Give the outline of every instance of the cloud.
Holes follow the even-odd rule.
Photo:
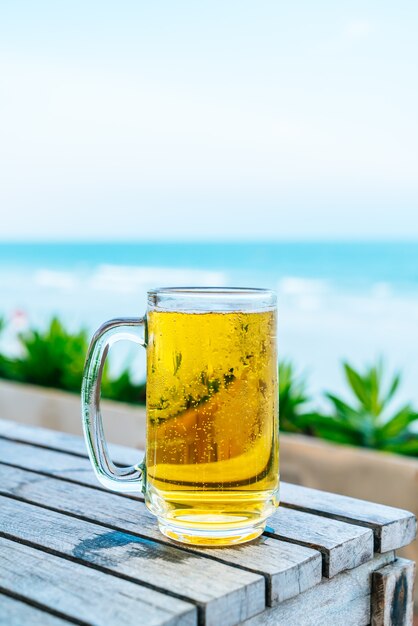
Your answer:
[[[366,39],[374,30],[373,26],[370,21],[357,19],[358,20],[353,20],[346,24],[345,31],[346,35],[351,39]]]

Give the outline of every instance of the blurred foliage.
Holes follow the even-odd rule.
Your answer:
[[[0,378],[12,379],[16,377],[13,374],[13,370],[12,359],[4,355],[0,352]],[[6,325],[6,323],[3,317],[0,317],[0,334],[2,333]]]
[[[88,347],[87,331],[83,330],[73,333],[67,330],[59,319],[55,317],[51,321],[48,327],[43,331],[32,329],[18,335],[21,351],[21,356],[13,358],[0,354],[0,377],[12,380],[79,393],[81,386],[84,363]],[[120,400],[133,403],[145,403],[145,384],[133,383],[129,369],[125,369],[116,377],[110,377],[106,366],[102,378],[102,396],[114,400]],[[0,331],[4,326],[4,322],[0,321]]]
[[[120,373],[117,377],[111,378],[106,374],[106,368],[103,375],[101,388],[102,390],[102,396],[108,399],[136,404],[141,404],[145,405],[146,399],[146,383],[136,383],[132,381],[130,370],[127,368]]]
[[[400,375],[396,372],[384,385],[385,374],[382,360],[361,372],[357,371],[347,362],[343,364],[346,383],[351,397],[348,402],[329,392],[323,394],[329,407],[328,411],[311,411],[312,399],[307,390],[306,378],[296,372],[294,365],[289,360],[279,363],[279,390],[280,424],[283,431],[305,434],[322,438],[333,442],[399,453],[418,457],[418,434],[410,428],[414,423],[418,424],[418,414],[409,403],[394,409],[394,400],[400,384]],[[58,318],[53,318],[45,331],[31,329],[18,335],[21,351],[20,357],[11,357],[0,353],[0,378],[12,380],[79,393],[88,345],[87,331],[82,330],[72,334]],[[146,391],[145,383],[140,384],[133,382],[130,370],[126,368],[116,376],[111,377],[105,366],[102,381],[102,396],[114,400],[145,405]],[[0,333],[5,327],[5,321],[0,317]]]
[[[45,331],[41,331],[32,329],[19,335],[19,338],[23,353],[21,357],[16,359],[14,364],[16,369],[18,380],[47,387],[55,387],[70,391],[79,391],[81,384],[81,378],[87,346],[87,335],[83,330],[73,334],[66,330],[63,325],[57,318],[53,318]]]
[[[294,433],[304,433],[308,434],[308,428],[306,427],[304,418],[306,406],[310,399],[307,391],[307,387],[305,378],[295,373],[295,369],[291,361],[285,360],[279,364],[279,394],[280,426],[281,430]]]
[[[393,401],[400,384],[400,373],[394,374],[386,385],[384,385],[384,364],[380,360],[377,364],[369,366],[362,372],[357,371],[348,363],[343,363],[345,378],[351,397],[350,404],[328,391],[325,395],[331,410],[325,414],[318,412],[304,414],[298,418],[299,427],[308,433],[334,442],[394,452],[418,457],[418,434],[412,431],[411,426],[415,421],[418,425],[418,414],[410,404],[404,404],[399,408],[393,409]]]

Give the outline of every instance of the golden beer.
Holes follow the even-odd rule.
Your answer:
[[[278,405],[276,335],[276,294],[266,289],[214,287],[167,287],[148,290],[148,306],[144,317],[110,319],[96,331],[89,346],[82,384],[82,416],[87,449],[98,480],[107,488],[122,493],[143,492],[148,509],[157,516],[161,533],[180,542],[209,546],[240,544],[258,537],[263,531],[267,519],[278,504],[279,475],[278,468]],[[100,410],[100,388],[105,359],[114,342],[127,339],[143,346],[147,353],[147,422],[145,459],[131,466],[118,468],[109,457]]]
[[[276,316],[275,310],[259,311],[185,312],[150,310],[147,317],[147,400],[146,499],[148,508],[158,516],[161,530],[168,536],[193,543],[208,530],[213,540],[203,539],[201,543],[218,545],[240,541],[239,528],[245,529],[246,539],[261,533],[267,517],[277,505],[278,483],[278,450]]]

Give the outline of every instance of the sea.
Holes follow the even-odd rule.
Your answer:
[[[30,327],[44,327],[56,314],[74,331],[84,326],[90,335],[103,322],[114,317],[143,315],[146,307],[146,291],[151,288],[169,286],[218,286],[263,287],[274,289],[278,295],[279,316],[278,329],[280,359],[291,359],[298,373],[305,378],[314,402],[323,402],[322,391],[332,391],[348,398],[342,367],[344,359],[360,370],[381,357],[385,363],[388,376],[399,369],[403,374],[397,402],[410,401],[418,405],[418,242],[193,242],[152,242],[58,243],[0,243],[0,315],[6,324],[0,336],[0,350],[12,354],[20,352],[17,334]],[[115,371],[126,365],[130,366],[137,381],[145,377],[145,354],[135,346],[114,346],[111,366]]]

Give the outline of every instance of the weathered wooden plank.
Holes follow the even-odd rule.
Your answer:
[[[0,439],[0,462],[10,464],[19,467],[27,468],[37,472],[49,475],[60,475],[62,479],[92,486],[97,489],[105,490],[98,482],[94,474],[89,459],[38,447],[27,444],[13,442],[6,439]]]
[[[358,525],[362,525],[373,530],[375,538],[375,551],[383,553],[388,551],[397,549],[412,542],[416,535],[417,521],[414,515],[408,511],[336,494],[290,484],[282,482],[281,489],[281,497],[282,505],[315,514],[329,517]]]
[[[326,533],[326,524],[321,517],[317,515],[316,526],[320,528],[316,533],[314,524],[304,524],[302,517],[298,522],[298,512],[287,512],[283,510],[278,512],[278,518],[283,520],[281,527],[277,532],[284,538],[306,544],[310,542],[312,546],[322,551],[324,558],[324,573],[329,576],[335,575],[339,571],[351,566],[356,566],[370,556],[370,550],[369,539],[365,536],[357,535],[356,526],[352,524],[352,530],[347,532],[347,528],[335,526],[339,522],[329,521],[331,531],[333,526],[336,533],[335,538],[330,532]],[[34,470],[97,487],[97,483],[87,459],[79,458],[49,450],[39,449],[35,446],[29,446],[0,439],[0,458],[10,462],[15,462],[19,459],[25,459],[25,466]],[[276,596],[273,589],[274,583],[271,576],[283,574],[283,570],[279,565],[282,560],[277,562],[280,571],[267,572],[269,600],[273,602]],[[339,532],[345,533],[346,545],[339,546]],[[294,589],[297,589],[299,573],[294,578]],[[254,571],[259,572],[259,568],[254,569],[254,564],[245,565]],[[224,557],[229,556],[226,552],[222,551]],[[250,557],[249,551],[247,551],[246,560]],[[310,518],[315,522],[315,515]]]
[[[413,591],[415,572],[415,562],[403,559],[397,559],[395,562],[380,569],[374,572],[372,576],[372,618],[371,622],[372,626],[412,626],[413,620]]]
[[[229,567],[217,561],[209,560],[202,567],[202,560],[199,556],[128,533],[111,530],[98,525],[9,498],[0,497],[1,525],[0,534],[71,558],[100,568],[104,571],[117,574],[135,582],[149,585],[156,589],[198,604],[205,624],[209,626],[217,626],[220,622],[226,626],[232,626],[263,610],[265,606],[265,585],[262,577],[244,570]]]
[[[244,622],[241,626],[355,626],[369,626],[371,617],[371,572],[393,561],[395,557],[393,551],[379,556],[357,568],[343,572],[331,579],[324,579],[320,585],[305,592],[297,597],[284,602],[273,608],[268,608],[262,613]]]
[[[356,567],[373,558],[373,530],[362,527],[288,508],[280,507],[268,520],[266,532],[270,536],[278,537],[320,550],[323,555],[323,574],[327,577],[332,577],[344,570]]]
[[[320,550],[323,555],[323,573],[327,576],[332,576],[345,569],[357,566],[373,556],[373,542],[371,532],[364,528],[312,515],[308,515],[290,509],[282,509],[269,520],[268,524],[281,539],[286,539]],[[73,479],[81,483],[98,486],[88,460],[69,458],[54,451],[40,450],[35,447],[0,440],[0,458],[8,461],[19,458],[25,459],[25,467],[68,479]],[[268,576],[268,600],[274,602],[274,598],[292,597],[285,591],[286,587],[278,581],[278,585],[284,594],[276,595],[274,591],[275,581],[271,578],[278,574],[283,575],[283,557],[289,553],[289,546],[275,546],[282,551],[276,562],[276,570],[262,572]],[[299,572],[294,579],[294,590],[300,589],[300,578],[304,572]],[[269,562],[271,558],[260,555],[262,562]],[[254,569],[254,564],[245,565],[258,572],[259,568]],[[222,557],[231,556],[224,549]],[[247,551],[246,560],[250,557],[249,551]],[[235,563],[236,554],[234,551],[233,555]],[[302,517],[306,515],[306,523]],[[257,554],[256,561],[260,560]]]
[[[0,594],[0,626],[69,626],[70,622],[40,609],[36,608],[16,599]]]
[[[8,420],[0,419],[0,437],[3,437],[24,443],[28,443],[61,451],[88,458],[86,446],[83,438],[78,436],[45,428],[29,426]],[[109,444],[109,449],[112,457],[119,465],[129,465],[138,463],[143,457],[143,451],[128,447],[114,444]]]
[[[295,597],[304,591],[320,583],[322,567],[320,552],[311,549],[270,538],[263,535],[252,542],[243,546],[225,547],[221,550],[204,548],[193,546],[193,551],[207,558],[215,558],[229,564],[247,568],[254,572],[262,574],[266,577],[267,585],[267,605],[273,606],[289,598]]]
[[[119,578],[9,540],[0,537],[1,571],[1,587],[6,591],[26,598],[30,601],[49,608],[84,623],[99,626],[109,626],[109,624],[123,624],[127,626],[195,626],[197,622],[197,608],[183,601]]]
[[[142,503],[135,500],[69,483],[53,478],[35,474],[21,469],[0,465],[0,492],[61,511],[123,531],[127,531],[170,545],[174,544],[159,533],[155,517],[150,514]],[[242,547],[215,549],[200,548],[196,546],[187,546],[187,551],[263,575],[266,579],[268,603],[274,604],[290,597],[320,582],[321,578],[321,555],[318,551],[262,536],[257,541]],[[194,574],[198,577],[203,569],[200,556]],[[235,575],[241,576],[239,569]],[[180,549],[179,543],[174,545]]]
[[[397,549],[408,544],[413,540],[416,533],[416,519],[410,512],[353,498],[303,487],[282,482],[281,491],[282,504],[287,507],[297,509],[321,516],[329,517],[357,525],[362,525],[373,530],[375,539],[375,551],[382,552]],[[0,436],[21,441],[30,441],[36,444],[78,454],[87,458],[83,440],[78,437],[42,428],[30,427],[4,420],[0,420]],[[121,464],[129,464],[137,461],[138,451],[133,449],[120,446],[116,446],[113,450],[114,459]],[[90,474],[90,483],[95,486],[99,486],[97,480]],[[77,476],[69,473],[68,477],[77,481]],[[0,461],[2,458],[2,452],[0,448]]]

